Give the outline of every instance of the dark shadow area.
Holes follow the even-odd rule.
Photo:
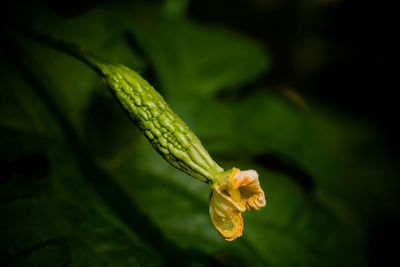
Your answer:
[[[288,157],[283,155],[277,154],[269,154],[265,153],[265,154],[256,155],[253,157],[253,161],[258,164],[270,170],[286,175],[302,188],[303,191],[308,194],[312,194],[315,188],[315,183],[311,176]]]
[[[0,182],[5,182],[12,178],[13,174],[29,175],[33,175],[36,177],[41,178],[48,169],[49,167],[49,163],[47,158],[45,155],[37,154],[30,154],[32,155],[27,155],[23,157],[18,158],[9,160],[0,160],[0,173],[2,174]]]

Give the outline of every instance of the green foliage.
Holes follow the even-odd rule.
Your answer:
[[[214,26],[203,26],[184,17],[165,14],[156,6],[136,6],[126,10],[103,8],[88,11],[72,19],[62,18],[44,10],[32,23],[37,31],[92,48],[102,56],[126,65],[146,75],[153,70],[154,80],[148,79],[197,135],[210,153],[225,168],[236,167],[259,170],[261,184],[267,196],[267,206],[260,211],[244,214],[244,236],[231,243],[223,242],[211,224],[208,214],[209,187],[171,167],[157,154],[126,117],[106,87],[88,67],[75,59],[19,35],[11,35],[8,53],[3,55],[0,77],[0,158],[2,170],[0,188],[0,266],[151,266],[168,265],[307,266],[366,266],[365,238],[369,220],[375,215],[376,207],[390,212],[395,209],[396,185],[390,159],[367,154],[361,149],[381,135],[371,125],[346,118],[311,102],[309,110],[300,109],[282,95],[253,87],[240,94],[236,89],[251,82],[268,71],[271,61],[266,48],[256,41],[237,33]],[[271,158],[299,171],[290,172],[269,165]],[[153,12],[150,17],[139,14],[150,8]],[[376,144],[375,153],[380,156],[383,152]]]

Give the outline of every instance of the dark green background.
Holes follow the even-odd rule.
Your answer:
[[[155,266],[165,265],[202,266],[381,266],[396,258],[399,216],[398,212],[399,190],[396,134],[390,128],[396,123],[395,98],[389,93],[390,79],[394,77],[392,47],[385,44],[385,35],[375,22],[379,7],[338,0],[291,1],[287,0],[213,1],[172,0],[121,2],[42,1],[29,4],[15,1],[2,9],[0,71],[0,266]],[[224,168],[257,169],[268,205],[260,211],[244,213],[244,236],[232,242],[225,242],[219,237],[208,216],[209,187],[171,167],[157,153],[127,118],[100,78],[83,63],[21,35],[16,29],[31,30],[87,47],[106,59],[123,64],[141,73],[165,98],[172,108],[198,136],[215,160]]]

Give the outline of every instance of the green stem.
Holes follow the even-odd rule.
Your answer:
[[[102,63],[107,65],[107,62],[101,58],[95,55],[91,52],[86,47],[73,44],[62,41],[54,38],[31,31],[23,31],[23,34],[54,49],[65,53],[74,57],[83,62],[93,69],[93,70],[102,75],[102,73],[98,65]]]

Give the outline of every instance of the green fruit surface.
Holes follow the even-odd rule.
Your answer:
[[[161,95],[145,80],[136,72],[120,64],[102,63],[94,63],[100,70],[111,90],[127,114],[140,129],[156,150],[172,165],[188,174],[205,182],[212,182],[223,170],[211,157],[194,133],[188,127],[169,107]]]

